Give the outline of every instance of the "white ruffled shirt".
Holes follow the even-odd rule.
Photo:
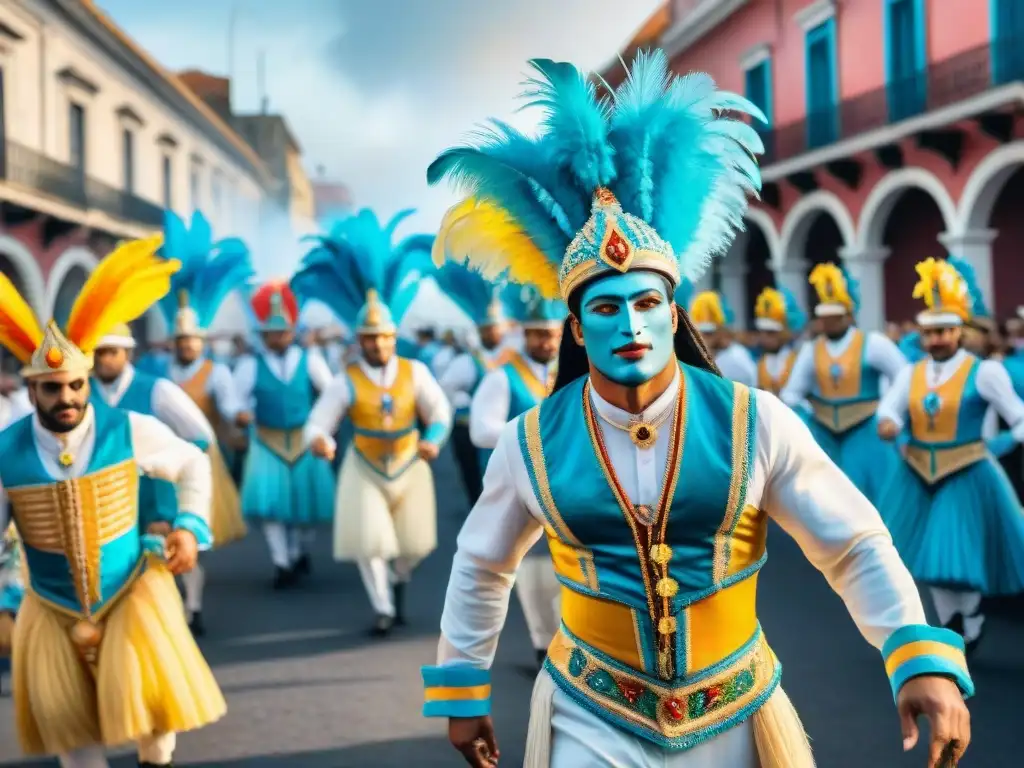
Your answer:
[[[484,376],[471,401],[469,429],[471,444],[482,449],[493,449],[497,443],[502,432],[506,427],[511,400],[511,385],[506,371],[500,368],[489,372]],[[522,358],[538,381],[547,382],[554,364],[542,364],[524,354]]]

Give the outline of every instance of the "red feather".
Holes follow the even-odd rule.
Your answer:
[[[271,300],[274,295],[280,294],[284,311],[290,323],[294,324],[297,320],[299,312],[298,302],[287,281],[283,280],[271,280],[264,284],[252,295],[251,304],[257,319],[261,322],[266,322],[270,316],[271,308]]]

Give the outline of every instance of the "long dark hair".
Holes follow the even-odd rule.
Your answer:
[[[676,304],[679,320],[674,339],[674,345],[677,358],[683,363],[721,375],[714,362],[713,357],[707,348],[684,308]],[[589,359],[584,346],[578,345],[572,335],[571,328],[572,315],[565,320],[558,359],[558,372],[553,392],[556,392],[581,376],[589,373]]]

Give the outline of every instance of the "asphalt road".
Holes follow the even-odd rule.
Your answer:
[[[229,716],[213,727],[179,737],[178,766],[277,768],[378,768],[459,766],[460,761],[447,744],[444,723],[421,718],[419,665],[431,662],[454,540],[466,505],[448,454],[437,466],[438,494],[441,501],[440,548],[421,568],[410,590],[410,627],[385,641],[372,641],[364,634],[372,616],[354,568],[331,563],[327,534],[315,549],[314,572],[304,587],[287,593],[271,592],[269,566],[259,535],[208,557],[207,634],[202,644],[229,701]],[[821,768],[915,768],[926,765],[922,750],[903,756],[898,723],[879,655],[862,640],[839,601],[781,530],[771,532],[769,561],[761,584],[760,609],[767,636],[785,666],[783,683],[804,719]],[[972,702],[975,742],[964,765],[985,768],[1020,765],[1019,693],[1024,687],[1024,660],[1019,653],[1024,625],[995,616],[972,670],[980,693]],[[505,766],[520,766],[528,716],[531,652],[521,614],[513,608],[494,669],[495,720]],[[0,766],[42,766],[56,763],[18,759],[10,699],[0,699]],[[129,756],[111,762],[117,768],[135,765]]]

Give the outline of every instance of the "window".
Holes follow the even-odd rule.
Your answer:
[[[887,96],[890,121],[897,121],[919,114],[925,110],[927,94],[924,13],[923,0],[886,0],[885,37],[886,75]]]
[[[134,133],[129,129],[123,129],[122,134],[123,190],[129,194],[134,194],[134,170],[135,164],[134,141]]]
[[[200,170],[197,162],[193,162],[190,169],[189,183],[190,185],[190,203],[193,210],[200,210]]]
[[[992,70],[994,84],[998,85],[1024,79],[1024,5],[1018,0],[990,0],[990,15],[992,46]]]
[[[170,155],[164,154],[162,161],[163,204],[166,209],[170,210],[173,206],[173,170],[172,159]]]
[[[85,122],[86,118],[85,109],[81,104],[71,103],[69,110],[69,165],[84,176],[86,164]]]
[[[766,157],[762,160],[771,162],[770,132],[772,121],[772,93],[771,58],[765,58],[759,62],[747,68],[745,74],[745,96],[764,113],[767,123],[754,119],[752,123],[754,128],[761,134],[766,146]]]
[[[836,94],[836,72],[835,19],[831,18],[807,32],[805,40],[806,65],[807,141],[809,148],[821,147],[837,140],[838,134]]]

